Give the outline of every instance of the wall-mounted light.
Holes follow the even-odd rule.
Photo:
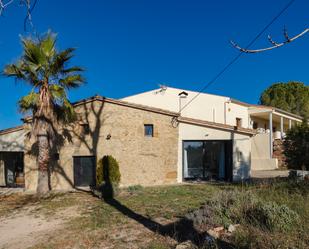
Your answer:
[[[110,140],[111,138],[111,134],[109,134],[106,136],[106,140]]]

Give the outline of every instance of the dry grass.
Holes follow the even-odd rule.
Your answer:
[[[78,206],[80,216],[71,218],[62,229],[47,235],[42,243],[38,243],[34,248],[56,249],[61,248],[133,248],[158,249],[175,248],[176,242],[172,236],[163,235],[155,231],[149,226],[142,224],[144,220],[163,226],[175,222],[188,212],[198,208],[204,203],[209,200],[219,191],[226,191],[236,189],[240,191],[252,190],[262,201],[273,201],[277,203],[286,205],[297,213],[301,219],[301,223],[296,231],[281,233],[264,231],[253,226],[249,226],[235,236],[233,243],[243,248],[263,248],[263,242],[266,248],[276,248],[269,242],[277,241],[280,247],[286,243],[293,248],[306,248],[309,244],[308,232],[309,208],[308,185],[283,182],[279,182],[272,184],[236,185],[226,184],[203,184],[170,186],[166,187],[132,188],[126,191],[124,189],[116,199],[118,207],[107,203],[87,193],[78,193],[56,194],[40,201],[34,196],[20,196],[8,197],[0,201],[0,216],[8,215],[13,212],[18,213],[18,208],[33,207],[35,212],[39,212],[52,218],[54,213],[72,206]]]

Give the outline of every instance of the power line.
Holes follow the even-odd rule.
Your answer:
[[[219,73],[215,75],[216,76],[204,86],[203,87],[193,98],[180,109],[180,113],[183,110],[194,100],[211,85],[222,75],[224,74],[226,70],[230,68],[242,55],[244,52],[240,51],[238,55],[233,58]],[[264,32],[281,16],[295,1],[296,0],[292,0],[288,2],[288,3],[262,30],[257,34],[254,38],[245,48],[245,50],[249,49]]]

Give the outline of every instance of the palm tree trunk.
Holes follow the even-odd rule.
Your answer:
[[[47,133],[48,132],[42,132],[37,136],[38,138],[38,148],[39,152],[38,159],[38,178],[37,193],[39,194],[43,194],[47,193],[50,189],[49,178],[49,155],[50,151],[48,138]]]

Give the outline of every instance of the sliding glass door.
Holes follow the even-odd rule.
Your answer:
[[[232,144],[230,140],[223,140],[219,141],[183,141],[183,159],[184,179],[220,180],[230,180],[232,167],[231,162],[232,152],[231,148]]]

